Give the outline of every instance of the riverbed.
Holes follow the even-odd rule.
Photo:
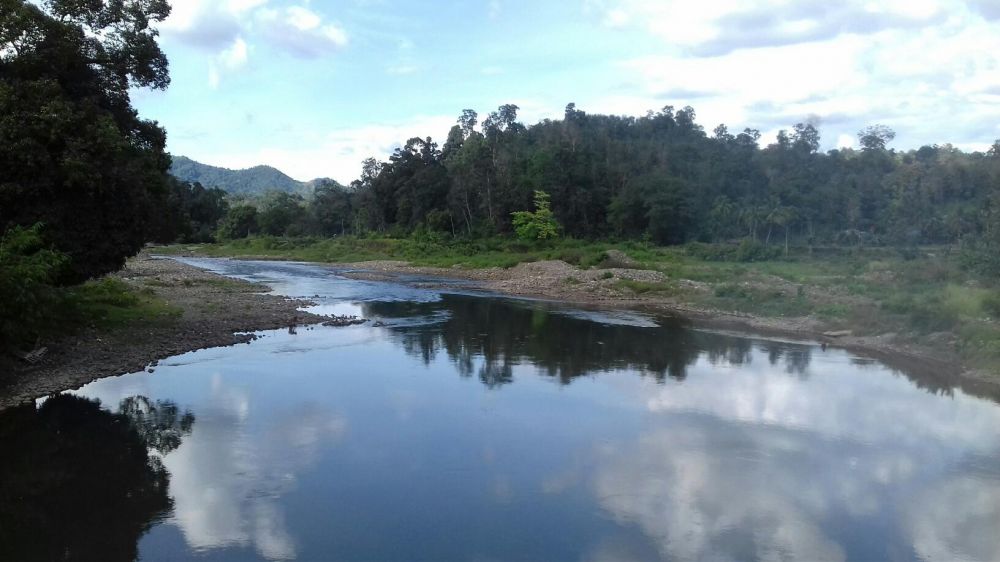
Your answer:
[[[586,309],[542,300],[516,299],[481,291],[474,284],[416,277],[364,281],[341,269],[303,264],[190,258],[185,263],[273,287],[275,294],[311,301],[312,314],[362,316],[368,323],[346,327],[302,326],[263,332],[250,344],[192,352],[163,360],[155,369],[96,381],[77,390],[0,413],[0,559],[70,558],[116,560],[676,560],[999,560],[1000,546],[1000,406],[994,401],[933,384],[873,360],[813,343],[754,338],[703,330],[672,316]]]

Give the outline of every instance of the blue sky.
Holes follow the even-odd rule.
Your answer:
[[[767,143],[778,130],[806,120],[818,124],[826,148],[853,145],[856,132],[869,123],[885,123],[897,130],[896,148],[951,143],[964,149],[983,149],[1000,136],[1000,0],[712,0],[704,3],[687,0],[496,0],[397,2],[384,0],[174,0],[174,14],[161,27],[161,43],[171,62],[172,86],[165,92],[136,91],[133,99],[141,114],[166,126],[170,152],[233,169],[268,163],[301,180],[327,175],[345,183],[357,177],[361,160],[371,155],[383,159],[410,136],[432,136],[440,142],[464,107],[486,113],[503,103],[517,103],[524,123],[560,117],[568,101],[589,112],[639,115],[666,105],[693,106],[707,131],[724,122],[732,129],[759,128]]]

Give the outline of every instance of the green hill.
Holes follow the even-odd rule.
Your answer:
[[[218,187],[231,194],[253,196],[272,191],[307,194],[311,192],[316,185],[340,184],[328,178],[315,179],[308,182],[297,181],[275,168],[263,165],[241,170],[234,170],[200,163],[184,156],[173,156],[173,163],[170,169],[171,174],[183,181],[198,182],[207,187]]]

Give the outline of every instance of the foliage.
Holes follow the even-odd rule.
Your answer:
[[[685,249],[688,255],[709,261],[752,262],[773,260],[781,255],[781,251],[775,247],[767,246],[760,242],[746,239],[737,244],[716,244],[694,243],[688,244]]]
[[[0,237],[0,347],[17,347],[32,343],[39,334],[51,327],[51,323],[57,321],[55,313],[60,304],[60,294],[54,285],[68,261],[66,256],[46,246],[41,235],[42,225],[36,225],[30,228],[13,227]]]
[[[270,192],[260,205],[257,219],[260,230],[263,234],[274,236],[287,235],[293,236],[305,234],[304,229],[296,222],[306,214],[303,197],[281,192]]]
[[[204,188],[201,184],[183,182],[173,178],[168,178],[168,189],[158,201],[156,205],[159,210],[151,219],[149,227],[149,241],[164,243],[179,242],[192,243],[213,242],[219,223],[228,211],[229,205],[222,190],[217,188]]]
[[[63,298],[59,313],[68,328],[81,325],[90,325],[108,329],[117,329],[136,325],[174,321],[180,315],[180,310],[168,304],[149,290],[141,291],[132,288],[120,279],[107,277],[89,281],[81,285],[63,290]]]
[[[1000,187],[1000,152],[966,154],[949,146],[929,146],[902,153],[888,148],[895,134],[885,126],[871,126],[860,133],[863,150],[841,149],[820,153],[820,131],[811,124],[796,124],[769,146],[759,146],[760,132],[750,129],[734,135],[721,125],[709,136],[696,121],[694,109],[667,107],[639,118],[588,114],[569,104],[563,120],[546,120],[529,128],[517,123],[517,106],[503,105],[477,128],[477,112],[465,109],[441,148],[430,138],[411,138],[385,162],[367,160],[360,178],[345,193],[338,214],[350,213],[354,220],[343,220],[338,234],[388,234],[398,237],[425,230],[474,237],[516,233],[515,217],[524,221],[536,190],[549,194],[551,214],[567,236],[584,239],[648,240],[659,244],[748,241],[739,255],[719,256],[726,260],[756,261],[780,254],[769,248],[782,245],[780,253],[790,254],[793,246],[829,245],[863,247],[893,243],[905,245],[955,243],[971,247],[990,230],[990,219],[980,211]]]
[[[39,5],[21,0],[5,0],[0,11],[0,230],[43,222],[56,249],[72,258],[60,281],[77,282],[118,268],[145,243],[155,195],[163,192],[169,159],[164,152],[165,133],[156,123],[140,119],[130,104],[130,87],[165,88],[168,84],[167,61],[156,42],[156,25],[171,13],[167,0],[127,0],[112,2],[81,2],[77,0],[50,0]]]
[[[259,231],[259,222],[257,208],[249,205],[237,205],[229,209],[224,218],[220,221],[218,229],[218,238],[225,240],[230,240],[234,239],[245,238]]]
[[[550,196],[542,191],[535,191],[534,196],[535,211],[517,211],[512,214],[512,222],[517,236],[523,240],[546,240],[556,238],[560,230],[560,226],[553,216],[550,205]]]

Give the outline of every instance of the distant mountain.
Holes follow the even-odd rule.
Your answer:
[[[262,194],[269,191],[277,191],[307,195],[312,193],[315,187],[325,185],[342,187],[337,181],[327,178],[320,178],[305,182],[297,181],[275,168],[263,165],[241,170],[235,170],[203,164],[183,156],[173,156],[173,163],[170,169],[170,174],[183,181],[198,182],[207,187],[218,187],[231,194],[246,195],[250,196]]]

